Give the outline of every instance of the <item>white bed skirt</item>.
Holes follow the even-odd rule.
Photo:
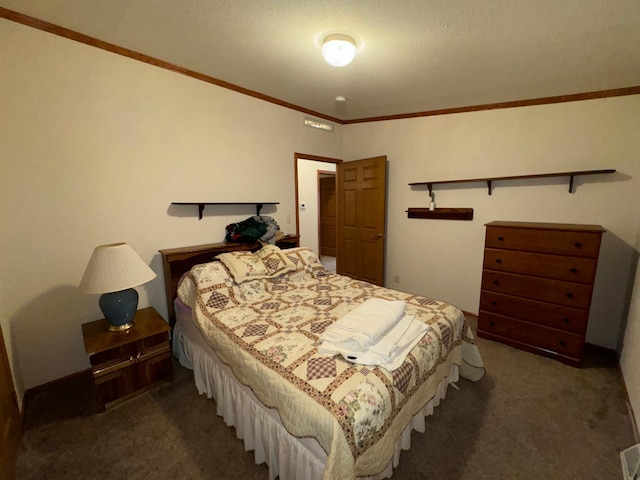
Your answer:
[[[239,382],[229,367],[221,362],[215,353],[206,343],[193,323],[178,321],[173,332],[173,350],[181,365],[193,370],[196,387],[199,393],[215,399],[217,407],[217,414],[222,417],[227,425],[235,427],[237,437],[243,440],[247,451],[253,450],[256,464],[266,463],[269,468],[269,479],[273,480],[279,476],[280,480],[297,480],[301,479],[318,480],[322,478],[327,455],[316,440],[312,438],[298,438],[290,434],[283,425],[276,409],[264,406],[248,387]],[[384,470],[375,476],[366,478],[372,480],[379,480],[392,477],[393,468],[398,466],[401,450],[408,450],[411,445],[411,432],[415,430],[421,432],[425,432],[425,417],[433,414],[434,409],[446,395],[448,385],[458,380],[458,365],[452,365],[448,376],[438,385],[434,398],[425,405],[412,419],[396,443],[393,457]]]

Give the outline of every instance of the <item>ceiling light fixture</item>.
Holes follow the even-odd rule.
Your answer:
[[[356,43],[353,37],[345,34],[336,34],[328,34],[323,40],[321,51],[326,62],[333,66],[340,67],[347,65],[353,60],[356,52]]]

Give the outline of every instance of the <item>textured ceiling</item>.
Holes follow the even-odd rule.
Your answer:
[[[640,0],[438,0],[434,1],[336,0],[114,0],[0,0],[1,6],[236,85],[329,116],[345,120],[393,115],[640,86]],[[351,34],[357,39],[359,51],[351,65],[340,68],[328,66],[320,56],[320,40],[326,33],[338,31]],[[335,96],[346,96],[346,104],[335,103]]]

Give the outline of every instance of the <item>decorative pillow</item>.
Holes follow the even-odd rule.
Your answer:
[[[231,252],[218,255],[215,257],[224,264],[232,275],[234,280],[239,284],[246,281],[262,278],[268,278],[269,276],[267,268],[262,260],[251,252],[245,251],[240,252]]]
[[[179,287],[180,298],[184,303],[193,308],[195,305],[195,289],[203,300],[205,305],[210,308],[221,309],[239,304],[242,298],[238,285],[231,277],[229,272],[221,262],[209,262],[209,263],[197,265],[192,268]],[[192,303],[186,303],[190,300],[185,293],[192,294],[187,290],[191,288],[194,290],[191,300]]]
[[[264,246],[253,255],[261,259],[265,266],[270,277],[275,277],[287,272],[295,270],[296,266],[278,246],[268,244]]]

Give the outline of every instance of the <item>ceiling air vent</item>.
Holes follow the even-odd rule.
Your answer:
[[[334,127],[332,123],[320,120],[307,117],[304,117],[304,125],[315,128],[331,132],[333,131]]]

